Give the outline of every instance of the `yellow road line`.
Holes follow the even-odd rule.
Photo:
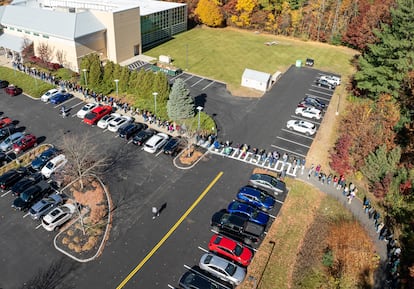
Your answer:
[[[207,187],[202,193],[174,225],[170,229],[164,236],[153,248],[145,257],[128,275],[115,289],[120,289],[124,287],[129,280],[135,275],[152,256],[163,244],[172,234],[184,220],[198,204],[215,184],[219,180],[223,174],[223,172],[220,172]]]

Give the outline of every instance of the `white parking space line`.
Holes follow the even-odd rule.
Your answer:
[[[218,234],[220,233],[216,231],[212,229],[211,228],[211,232],[216,233],[214,234]]]
[[[322,89],[323,89],[330,92],[331,93],[324,92],[326,91],[322,91],[311,89],[308,90],[314,92],[325,95],[332,96],[333,92],[334,91],[329,89],[325,88],[327,89],[324,88],[312,85],[312,87],[316,87]]]
[[[202,78],[196,82],[192,85],[190,86],[192,87],[196,85],[205,79],[203,78]]]
[[[215,81],[212,81],[203,88],[201,89],[204,90],[213,84]]]
[[[269,217],[273,219],[276,219],[276,216],[269,214],[268,215]],[[281,202],[282,204],[284,203],[282,202]]]
[[[281,204],[283,204],[285,203],[281,201],[276,199],[275,201]],[[275,218],[277,217],[275,216],[271,216]],[[298,154],[299,155],[305,157],[305,156]]]
[[[27,214],[23,215],[23,218],[27,218],[25,217],[29,216],[29,213],[25,213]]]
[[[170,79],[170,81],[174,80],[180,76],[182,75],[180,74],[177,75]]]
[[[298,133],[294,131],[292,131],[288,129],[283,129],[281,130],[289,133],[292,134],[305,138],[312,140],[313,140],[313,138],[300,133]],[[309,146],[301,144],[299,144],[305,147],[308,147],[309,149]],[[278,137],[276,137],[282,139],[284,138]]]
[[[316,98],[327,101],[328,102],[332,99],[322,97],[320,96],[310,94],[306,94],[306,96],[308,96]]]
[[[292,154],[304,157],[306,157],[306,155],[301,154],[290,150],[282,147],[278,146],[272,144],[271,147],[273,147],[287,152]]]
[[[36,230],[40,228],[41,226],[42,228],[42,224],[40,223],[39,225],[35,227]]]
[[[198,246],[198,250],[199,249],[204,252],[208,253],[209,251],[206,249],[205,249],[200,246]]]
[[[156,154],[157,158],[163,151],[162,149]]]
[[[167,284],[168,287],[172,289],[176,289],[177,288],[169,284]]]
[[[1,197],[3,197],[10,193],[12,191],[10,190],[6,192],[1,195]]]
[[[82,101],[70,107],[70,109],[71,109],[78,106],[82,104],[84,104],[84,102]]]
[[[194,75],[192,75],[183,81],[185,81],[185,82],[194,77]]]
[[[128,144],[132,143],[133,139],[132,138],[126,143]]]
[[[294,119],[302,120],[312,123],[320,125],[320,122],[316,121],[313,119],[303,117],[296,115],[291,115],[291,118],[296,118]]]
[[[184,263],[184,267],[189,270],[191,270],[193,269],[189,266],[185,264]]]
[[[73,97],[69,99],[53,107],[56,108],[57,108],[73,100],[75,100],[75,98]]]

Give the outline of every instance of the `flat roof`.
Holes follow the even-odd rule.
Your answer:
[[[271,75],[268,73],[267,73],[246,68],[243,73],[242,78],[246,79],[250,79],[255,80],[266,83],[270,79]]]

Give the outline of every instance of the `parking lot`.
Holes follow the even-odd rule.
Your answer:
[[[213,233],[210,227],[211,216],[228,205],[240,187],[246,184],[253,167],[249,164],[222,157],[210,156],[190,170],[179,170],[173,165],[171,157],[163,154],[149,154],[120,138],[114,133],[84,124],[74,114],[84,103],[75,97],[61,105],[54,106],[22,96],[11,98],[0,91],[0,106],[4,114],[16,119],[33,134],[44,137],[44,143],[52,143],[59,146],[63,135],[84,134],[98,143],[107,154],[118,160],[104,178],[113,199],[115,209],[111,234],[103,254],[98,260],[84,264],[76,263],[55,250],[52,243],[55,233],[50,233],[38,228],[39,223],[28,219],[20,212],[16,212],[9,207],[13,197],[6,195],[0,198],[1,223],[0,228],[2,232],[0,260],[0,288],[16,288],[54,266],[59,272],[59,284],[67,284],[67,288],[90,288],[92,282],[96,288],[116,288],[121,284],[127,288],[164,288],[177,286],[178,280],[186,270],[185,266],[192,267],[197,264]],[[320,72],[312,69],[299,69],[291,67],[273,88],[262,99],[240,98],[230,96],[220,83],[185,73],[179,76],[184,78],[197,102],[202,102],[205,111],[213,116],[219,124],[219,136],[237,143],[247,143],[253,146],[305,155],[313,139],[285,130],[287,120],[293,117],[296,104],[307,94],[317,95],[322,100],[328,102],[330,97],[325,90],[311,85]],[[165,204],[166,208],[157,219],[152,220],[151,207]],[[286,196],[279,196],[277,204],[270,215],[277,216]],[[60,116],[58,108],[62,105],[71,110],[67,119]],[[136,274],[129,275],[133,269]],[[62,264],[57,269],[55,264]]]

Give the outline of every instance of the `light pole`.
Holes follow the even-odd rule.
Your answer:
[[[203,107],[202,106],[198,106],[196,109],[198,110],[198,127],[197,132],[199,132],[200,128],[200,113],[202,109],[203,111]]]
[[[336,115],[339,115],[339,109],[341,97],[341,94],[337,95],[339,96],[338,99],[338,101],[336,111]]]
[[[188,70],[188,44],[186,44],[186,70]]]
[[[87,81],[87,69],[85,68],[81,70],[84,72],[84,77],[85,85],[88,86]]]
[[[114,81],[116,85],[116,95],[118,99],[118,87],[119,79],[115,79]]]
[[[153,94],[154,98],[154,115],[157,116],[157,97],[158,93],[156,92],[151,93]]]

